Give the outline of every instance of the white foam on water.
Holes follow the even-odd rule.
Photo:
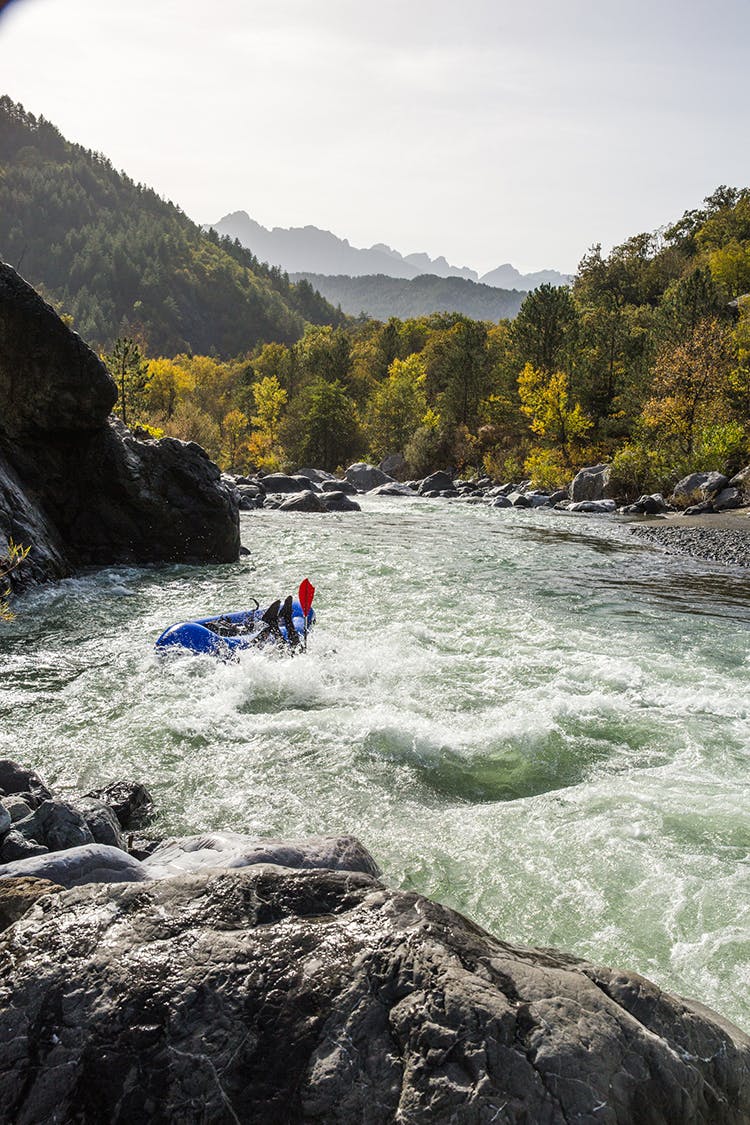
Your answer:
[[[155,833],[227,828],[273,835],[354,831],[379,859],[389,881],[434,895],[511,941],[558,946],[603,963],[635,969],[750,1026],[749,888],[750,820],[744,795],[750,782],[750,709],[747,692],[750,591],[738,575],[703,580],[696,564],[634,548],[611,523],[463,507],[453,504],[365,499],[361,517],[282,516],[266,511],[243,516],[243,531],[253,559],[218,568],[121,568],[86,574],[17,600],[18,619],[0,634],[0,753],[36,765],[56,786],[90,786],[119,776],[137,777],[154,789],[159,811]],[[174,621],[266,601],[294,589],[307,574],[317,587],[318,622],[304,656],[248,651],[234,664],[188,655],[160,661],[152,651],[155,637]]]

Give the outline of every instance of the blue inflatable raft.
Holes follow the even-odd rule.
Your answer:
[[[263,610],[259,607],[249,610],[237,611],[183,622],[170,626],[156,640],[157,651],[181,648],[197,653],[203,653],[230,659],[244,649],[269,645],[281,646],[293,651],[304,651],[308,632],[315,622],[315,614],[311,606],[312,596],[310,596],[306,614],[299,599],[289,596],[282,604],[279,599]]]

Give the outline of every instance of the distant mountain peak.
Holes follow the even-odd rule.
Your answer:
[[[313,226],[265,228],[241,209],[226,215],[213,225],[219,234],[235,238],[259,259],[293,274],[360,277],[376,275],[405,279],[428,275],[444,278],[456,277],[476,282],[480,280],[478,272],[467,266],[454,266],[442,255],[435,258],[424,252],[416,252],[405,255],[384,243],[376,243],[368,248],[357,248],[347,239]],[[484,284],[503,289],[530,290],[546,282],[556,285],[568,284],[571,278],[553,269],[524,275],[508,262],[480,278]]]

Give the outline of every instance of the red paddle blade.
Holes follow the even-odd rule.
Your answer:
[[[305,617],[308,615],[312,605],[315,592],[315,588],[306,577],[302,582],[299,588],[299,601]]]

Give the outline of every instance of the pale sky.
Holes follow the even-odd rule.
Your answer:
[[[0,18],[0,91],[56,124],[67,138],[107,154],[116,166],[175,202],[197,222],[210,222],[241,208],[265,226],[317,225],[362,246],[384,241],[404,253],[425,251],[484,272],[508,260],[523,270],[555,268],[572,273],[586,247],[600,240],[605,247],[678,217],[720,184],[749,185],[750,0],[327,0],[15,0]]]

